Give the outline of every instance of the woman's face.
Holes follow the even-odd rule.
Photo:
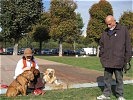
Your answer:
[[[26,56],[26,60],[30,61],[32,57],[33,56]]]

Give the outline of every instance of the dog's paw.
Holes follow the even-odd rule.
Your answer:
[[[53,82],[57,85],[61,85],[62,84],[61,80],[60,82],[57,80],[56,80]]]

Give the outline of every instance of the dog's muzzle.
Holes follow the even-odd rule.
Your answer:
[[[48,74],[50,78],[53,77],[53,73],[50,73]]]

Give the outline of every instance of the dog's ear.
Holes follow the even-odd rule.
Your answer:
[[[33,73],[34,73],[34,76],[40,76],[40,71],[37,69],[35,69]]]
[[[47,74],[49,73],[47,69],[44,73],[44,75],[49,75]]]
[[[35,68],[36,67],[31,67],[30,71],[34,72]]]

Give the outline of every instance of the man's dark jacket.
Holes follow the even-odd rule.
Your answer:
[[[110,68],[123,68],[126,63],[130,62],[131,58],[131,41],[128,30],[127,29],[125,26],[120,26],[122,25],[118,24],[117,25],[113,31],[112,34],[109,34],[109,29],[107,28],[103,33],[100,40],[100,53],[99,53],[101,64],[102,62],[103,67]]]

